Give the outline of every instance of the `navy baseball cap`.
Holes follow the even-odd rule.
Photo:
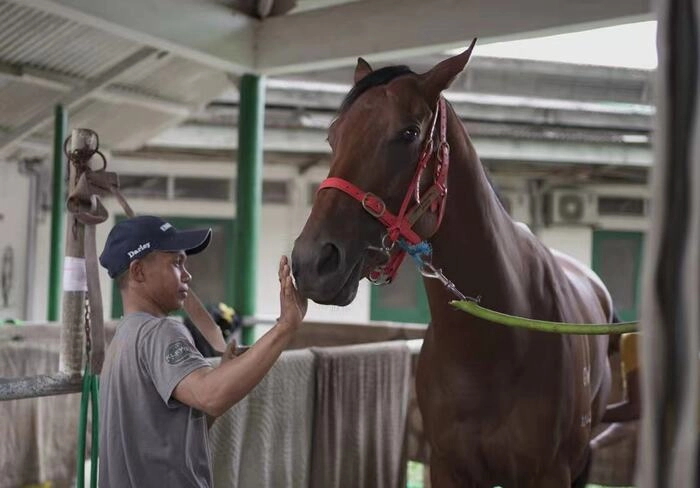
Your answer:
[[[196,254],[202,251],[210,244],[212,229],[180,231],[163,219],[153,216],[138,216],[120,222],[113,227],[108,236],[102,253],[99,259],[101,265],[106,268],[110,277],[115,278],[128,269],[130,264],[134,259],[141,258],[153,251],[176,252],[183,251],[189,255]]]

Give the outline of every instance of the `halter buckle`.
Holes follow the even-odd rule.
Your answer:
[[[378,219],[382,217],[386,211],[386,205],[381,198],[370,192],[368,192],[363,195],[361,202],[362,206],[369,214]],[[380,205],[380,210],[376,211],[370,207],[368,203],[370,198],[374,198]]]

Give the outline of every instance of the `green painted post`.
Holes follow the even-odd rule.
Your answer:
[[[58,321],[62,294],[62,269],[64,246],[64,219],[66,166],[63,150],[63,144],[66,137],[67,123],[67,115],[62,105],[56,105],[55,110],[52,187],[51,235],[50,246],[50,259],[48,308],[47,315],[48,321]]]
[[[256,267],[258,251],[258,240],[260,224],[260,211],[262,203],[262,188],[263,140],[265,96],[265,77],[256,75],[246,74],[241,78],[239,112],[238,135],[237,188],[236,196],[237,206],[235,228],[234,289],[234,306],[243,319],[255,316],[256,308]],[[254,324],[243,326],[242,338],[244,346],[254,343]]]

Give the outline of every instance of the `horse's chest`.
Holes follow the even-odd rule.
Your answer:
[[[508,367],[508,361],[501,357],[492,368],[476,368],[447,362],[445,356],[435,355],[428,344],[427,356],[420,361],[417,376],[418,397],[433,452],[446,458],[451,465],[458,466],[477,478],[490,479],[491,474],[513,472],[521,476],[552,461],[565,444],[572,442],[572,432],[577,431],[577,416],[590,415],[589,408],[582,409],[588,403],[580,394],[583,389],[590,389],[590,371],[583,371],[579,376],[569,357],[568,347],[552,348],[546,353],[527,361],[528,368]]]
[[[426,429],[430,433],[431,453],[442,458],[446,464],[452,466],[470,479],[501,485],[507,485],[520,478],[534,475],[552,462],[557,456],[568,433],[567,425],[571,421],[566,414],[569,409],[551,409],[551,402],[544,399],[512,401],[513,408],[504,407],[508,401],[496,397],[469,408],[449,401],[435,402],[435,409],[428,413],[430,418],[426,423]]]

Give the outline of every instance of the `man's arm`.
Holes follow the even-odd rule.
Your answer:
[[[228,344],[226,349],[222,355],[220,361],[219,367],[234,358],[237,354],[237,344],[235,340],[231,340]],[[207,427],[211,428],[216,418],[217,417],[206,414],[207,420]]]
[[[218,417],[243,398],[259,383],[275,362],[291,338],[294,330],[291,326],[279,322],[274,328],[267,333],[250,348],[246,353],[232,359],[215,368],[200,368],[187,375],[177,386],[172,395],[179,401],[204,412],[211,417]]]
[[[255,343],[251,348],[241,355],[222,362],[217,368],[200,368],[187,375],[175,388],[173,395],[180,402],[202,411],[212,417],[217,417],[243,398],[259,383],[272,366],[289,342],[301,323],[306,312],[306,300],[299,295],[292,282],[289,266],[285,257],[280,262],[279,276],[280,284],[281,315],[276,325]]]
[[[192,289],[190,290],[184,304],[185,310],[193,323],[216,352],[223,353],[226,349],[226,343],[220,328],[214,321]]]

